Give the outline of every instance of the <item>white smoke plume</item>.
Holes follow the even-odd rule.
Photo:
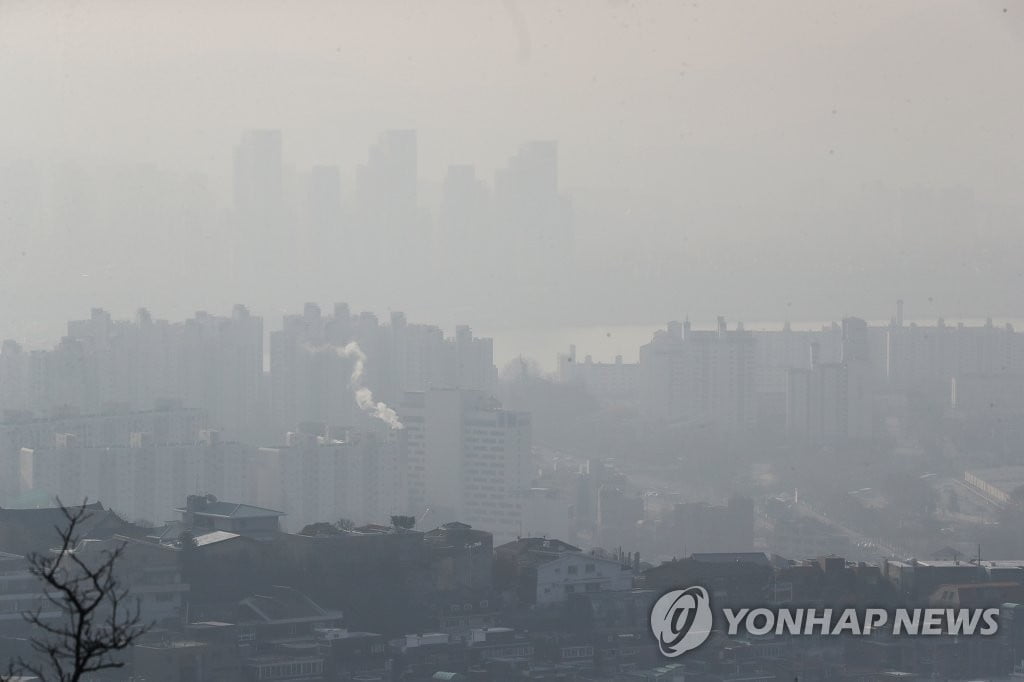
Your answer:
[[[342,348],[337,346],[328,346],[340,356],[354,360],[353,368],[348,385],[353,391],[358,408],[366,413],[387,423],[392,429],[399,430],[404,428],[395,411],[383,402],[376,402],[370,389],[363,385],[363,377],[366,360],[366,356],[356,341],[352,341]]]
[[[342,353],[345,357],[354,358],[354,365],[350,380],[350,386],[354,392],[357,404],[361,410],[385,422],[393,429],[400,429],[404,428],[398,417],[397,413],[383,402],[375,402],[371,390],[362,385],[362,379],[366,358],[365,354],[356,342],[352,341],[343,348]]]

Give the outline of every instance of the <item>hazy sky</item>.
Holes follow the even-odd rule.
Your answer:
[[[426,184],[440,182],[448,163],[476,162],[487,180],[526,138],[557,138],[560,142],[561,182],[572,193],[580,216],[603,215],[591,225],[576,225],[584,247],[606,254],[628,237],[631,248],[703,250],[748,266],[758,259],[743,244],[775,244],[819,264],[830,256],[833,239],[814,235],[820,226],[864,199],[864,187],[956,189],[1001,212],[996,231],[985,235],[987,250],[1016,227],[1024,159],[1021,123],[1024,118],[1024,2],[923,1],[635,2],[586,0],[385,2],[60,2],[0,0],[0,86],[3,102],[0,155],[46,163],[70,157],[88,164],[143,161],[178,171],[202,171],[226,201],[232,148],[244,128],[281,128],[288,164],[339,163],[347,176],[380,130],[407,127],[419,129],[420,173]],[[1020,284],[1019,273],[1006,265],[975,300]],[[909,250],[935,241],[925,222],[905,237]],[[946,314],[988,314],[964,297]],[[898,292],[871,292],[871,305],[888,307]],[[815,320],[830,301],[807,303],[803,317]],[[23,285],[24,268],[4,275],[4,287]],[[818,280],[780,285],[782,299]],[[1020,241],[1004,245],[1014,257],[1023,255]],[[158,285],[140,281],[139,298]],[[722,302],[740,309],[738,292]],[[994,312],[1024,315],[1001,303]],[[777,307],[762,316],[782,316]]]
[[[286,131],[288,158],[299,164],[362,158],[371,136],[382,129],[413,126],[421,130],[422,174],[439,178],[450,161],[475,161],[493,168],[524,138],[556,137],[563,142],[563,181],[568,185],[616,185],[671,192],[679,172],[735,182],[768,196],[813,184],[840,185],[870,180],[976,186],[982,193],[1004,198],[1016,192],[1021,168],[1020,121],[1024,99],[1016,81],[1024,64],[1024,4],[1009,2],[697,2],[499,1],[428,2],[4,2],[0,3],[0,81],[7,102],[2,147],[23,152],[151,161],[225,175],[231,145],[244,127],[279,127]]]

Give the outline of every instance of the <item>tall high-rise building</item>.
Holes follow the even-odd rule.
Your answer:
[[[753,426],[757,416],[755,405],[754,338],[741,325],[729,331],[723,318],[719,318],[717,330],[711,331],[695,331],[688,323],[670,322],[667,330],[658,330],[651,342],[640,348],[640,403],[643,413],[650,419],[696,425],[707,424],[722,433],[739,431]]]
[[[107,311],[95,308],[88,319],[68,323],[68,333],[54,349],[23,354],[9,345],[0,356],[0,370],[22,377],[28,390],[21,394],[8,393],[9,386],[0,384],[0,395],[9,410],[31,410],[38,416],[69,414],[97,415],[149,410],[168,401],[209,411],[213,424],[232,438],[249,437],[260,423],[263,366],[263,319],[250,314],[244,306],[236,305],[229,318],[200,312],[187,321],[173,324],[152,318],[147,310],[141,309],[134,320],[113,320]]]
[[[372,428],[368,431],[348,429],[336,434],[325,428],[314,429],[308,424],[301,430],[289,433],[283,446],[260,448],[253,462],[253,475],[256,485],[255,503],[286,513],[282,521],[287,529],[296,532],[308,524],[320,522],[335,523],[344,518],[359,524],[372,523],[387,524],[391,515],[406,513],[407,501],[405,451],[401,433],[384,427]]]
[[[468,326],[457,327],[455,338],[446,338],[442,330],[434,325],[409,324],[401,312],[392,312],[389,324],[382,324],[370,312],[352,315],[346,304],[336,304],[333,316],[323,316],[318,305],[308,303],[302,315],[286,315],[282,329],[270,334],[270,376],[272,421],[282,432],[301,422],[320,422],[332,425],[353,426],[363,419],[355,403],[351,380],[356,354],[344,349],[351,342],[355,342],[365,357],[360,384],[372,390],[375,399],[390,404],[397,402],[406,391],[420,391],[432,388],[462,388],[492,391],[496,382],[492,339],[474,337]]]
[[[571,210],[568,199],[560,193],[558,179],[558,142],[548,140],[526,142],[504,168],[497,171],[495,179],[494,204],[497,238],[518,269],[525,268],[531,277],[548,272],[550,268],[562,265],[571,252],[573,243]]]
[[[370,148],[367,162],[359,167],[357,173],[357,191],[358,199],[376,202],[388,196],[392,199],[391,208],[395,215],[414,210],[417,202],[418,162],[417,135],[415,130],[392,130],[381,134]],[[386,210],[387,206],[379,205],[377,209]]]
[[[233,182],[234,209],[243,229],[254,231],[265,238],[270,231],[283,227],[276,222],[283,218],[284,188],[282,150],[282,136],[280,130],[251,130],[245,132],[234,151]]]
[[[885,363],[887,385],[892,390],[916,392],[921,395],[933,396],[935,404],[944,404],[947,400],[950,383],[953,377],[972,374],[981,375],[994,375],[1024,372],[1024,336],[1016,333],[1012,325],[996,326],[990,318],[981,326],[972,326],[962,323],[950,325],[940,318],[934,326],[901,323],[903,309],[886,330]]]
[[[403,423],[408,452],[410,511],[419,517],[426,517],[428,525],[458,520],[494,534],[496,540],[513,539],[523,533],[522,505],[533,471],[531,418],[528,413],[504,410],[496,400],[476,391],[452,389],[434,389],[423,392],[408,392],[399,411]]]
[[[418,164],[417,135],[415,130],[392,130],[382,134],[370,148],[367,161],[357,168],[354,217],[355,229],[351,236],[351,250],[359,257],[352,260],[351,267],[362,268],[367,274],[380,275],[383,269],[388,271],[421,265],[426,244],[426,231],[421,221],[418,203]]]
[[[454,340],[455,372],[453,385],[460,388],[480,390],[487,392],[493,391],[497,381],[496,370],[493,361],[493,340],[489,338],[475,338],[470,327],[465,325],[456,326],[456,335]]]
[[[250,438],[261,426],[260,415],[263,368],[263,318],[251,315],[245,306],[235,305],[230,317],[212,315],[201,311],[192,318],[173,327],[170,350],[174,357],[167,370],[174,372],[176,389],[171,396],[186,405],[204,408],[209,411],[213,424],[224,432],[229,439]]]
[[[791,436],[811,444],[834,443],[871,438],[874,432],[874,384],[867,323],[860,318],[845,318],[842,323],[841,362],[821,362],[818,345],[812,344],[810,352],[810,369],[790,369],[787,384],[786,409],[787,429]]]
[[[280,264],[283,257],[289,256],[294,252],[291,234],[286,223],[285,181],[282,154],[282,136],[280,130],[251,130],[245,132],[234,151],[233,166],[233,223],[232,250],[229,264],[238,287],[251,287],[270,262]]]
[[[355,426],[360,419],[351,379],[358,354],[346,352],[345,347],[354,341],[365,358],[361,380],[362,385],[371,389],[377,398],[386,400],[387,396],[381,393],[385,371],[389,365],[384,331],[374,315],[368,313],[352,316],[346,304],[336,304],[333,315],[324,316],[316,303],[307,303],[302,313],[283,317],[283,329],[270,333],[270,393],[271,421],[276,433],[282,433],[300,423],[315,422],[335,426]]]
[[[44,494],[74,503],[84,500],[98,500],[130,521],[146,521],[157,524],[173,520],[175,508],[186,495],[207,494],[236,499],[251,499],[255,491],[249,475],[252,448],[236,442],[221,441],[217,432],[207,430],[194,434],[189,441],[159,443],[152,432],[133,432],[128,442],[115,445],[85,445],[69,434],[43,447],[23,448],[19,451],[18,468],[19,493]]]

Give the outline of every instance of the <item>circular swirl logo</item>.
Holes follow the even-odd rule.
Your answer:
[[[657,639],[661,653],[667,657],[677,657],[703,644],[710,635],[713,619],[708,593],[703,587],[694,586],[683,589],[670,591],[661,596],[653,606],[650,616],[651,631]]]

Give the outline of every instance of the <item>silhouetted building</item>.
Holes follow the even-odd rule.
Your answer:
[[[196,534],[212,531],[224,531],[261,540],[272,540],[280,533],[280,518],[283,512],[232,502],[221,502],[211,496],[189,495],[185,507],[175,509],[181,514],[183,526]]]

